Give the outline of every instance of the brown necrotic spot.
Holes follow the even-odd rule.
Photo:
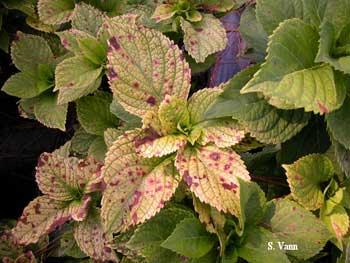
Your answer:
[[[109,41],[110,46],[115,50],[119,50],[120,49],[120,45],[117,39],[115,38],[117,37],[112,37]]]
[[[209,156],[209,158],[215,161],[221,160],[220,159],[220,154],[216,152],[212,152]]]
[[[150,96],[146,99],[148,100],[146,101],[149,105],[154,106],[156,103],[156,98],[154,96]]]

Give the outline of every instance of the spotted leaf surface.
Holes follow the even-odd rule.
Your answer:
[[[107,128],[104,132],[104,140],[107,147],[108,148],[112,146],[114,141],[116,141],[123,133],[124,132],[118,129],[112,128]]]
[[[238,177],[248,181],[250,180],[249,173],[239,155],[232,151],[223,150],[213,145],[196,148],[192,148],[188,147],[177,153],[175,165],[192,191],[202,202],[207,203],[214,207],[220,211],[228,212],[237,216],[239,215],[240,211],[240,191]]]
[[[74,7],[75,1],[71,0],[39,0],[38,3],[38,10],[39,16],[41,21],[47,24],[60,24],[69,21],[71,17]]]
[[[321,185],[329,181],[332,177],[334,173],[334,169],[331,160],[324,156],[319,154],[314,154],[303,157],[297,161],[290,165],[281,165],[286,170],[286,174],[293,198],[301,204],[306,208],[310,210],[315,210],[319,208],[323,205],[324,201],[324,194]]]
[[[261,92],[267,97],[270,104],[282,109],[290,109],[303,108],[307,111],[311,111],[322,114],[332,111],[340,107],[345,97],[345,86],[341,83],[336,83],[332,68],[328,64],[315,65],[315,59],[318,46],[319,35],[313,27],[299,19],[291,19],[281,23],[270,38],[267,50],[266,62],[262,65],[260,69],[241,91],[241,93],[256,92]],[[294,39],[298,44],[294,44],[290,39]]]
[[[15,65],[19,70],[27,72],[33,72],[39,64],[54,64],[54,57],[50,48],[50,47],[44,38],[35,35],[25,34],[21,32],[17,32],[17,40],[12,42],[11,49],[11,54],[12,60]]]
[[[172,17],[176,14],[176,10],[174,9],[172,4],[161,4],[157,6],[152,16],[152,17],[157,23],[171,18]]]
[[[91,158],[84,160],[80,160],[74,157],[65,158],[56,154],[44,153],[40,156],[36,170],[36,180],[41,191],[43,193],[47,195],[52,199],[60,201],[68,201],[76,199],[79,199],[79,195],[89,193],[100,189],[101,177],[101,164],[93,159]]]
[[[105,234],[104,233],[99,213],[96,212],[91,215],[85,220],[81,223],[77,224],[74,230],[74,237],[78,245],[83,252],[90,257],[96,260],[107,261],[119,262],[119,261],[115,253],[109,245]]]
[[[155,157],[159,157],[175,152],[187,143],[187,139],[185,135],[184,135],[178,134],[180,135],[168,135],[152,140],[147,140],[142,144],[138,146],[136,150],[144,157],[147,158]]]
[[[71,208],[66,206],[64,202],[51,199],[47,196],[40,196],[30,202],[28,206],[24,210],[22,215],[19,219],[16,227],[12,230],[15,237],[20,244],[25,244],[36,243],[42,235],[46,234],[52,231],[57,227],[63,224],[72,217],[71,214]]]
[[[160,122],[162,127],[166,132],[171,133],[177,130],[178,126],[185,127],[189,125],[190,119],[186,101],[182,99],[179,99],[173,96],[166,95],[164,99],[159,108],[158,114]]]
[[[110,85],[114,95],[118,98],[118,101],[126,110],[135,115],[142,116],[150,111],[156,111],[166,95],[172,95],[186,100],[189,92],[191,75],[189,66],[179,48],[174,43],[158,31],[141,27],[137,28],[123,25],[111,19],[107,29],[111,37],[109,40],[108,65],[108,76]]]
[[[207,56],[222,50],[226,47],[227,41],[226,32],[223,26],[220,21],[210,14],[203,14],[202,17],[203,17],[201,21],[193,24],[189,22],[184,19],[181,19],[181,27],[184,33],[184,41],[185,47],[189,54],[195,59],[197,63],[203,63]]]
[[[108,234],[109,233],[127,230],[130,226],[143,222],[151,217],[155,214],[163,207],[165,202],[170,199],[177,187],[179,178],[170,160],[147,159],[143,159],[139,157],[134,148],[134,143],[140,135],[140,131],[137,130],[126,133],[113,143],[107,154],[103,171],[103,175],[107,185],[102,200],[102,207],[101,214],[103,224]]]
[[[56,32],[56,36],[57,34],[60,38],[62,46],[66,49],[76,54],[77,55],[82,55],[82,52],[79,46],[77,39],[81,38],[85,38],[89,37],[89,34],[83,31],[75,29],[70,29],[68,30],[63,31],[59,32]]]
[[[303,127],[307,125],[310,114],[306,113],[302,110],[283,110],[273,107],[257,94],[253,93],[249,94],[240,94],[240,90],[251,78],[257,70],[257,66],[253,66],[239,73],[233,78],[228,83],[224,84],[224,91],[207,111],[204,116],[207,118],[217,118],[230,116],[238,120],[240,124],[244,127],[245,131],[250,133],[252,137],[257,138],[260,142],[267,143],[278,143],[286,141],[298,133]]]
[[[97,34],[103,22],[104,14],[99,10],[90,5],[89,5],[82,2],[76,5],[73,12],[72,17],[72,28],[86,32],[92,35],[93,36],[97,36]]]
[[[307,259],[318,253],[324,246],[331,236],[325,225],[313,214],[294,202],[286,199],[280,199],[269,202],[263,223],[263,225],[276,235],[280,242],[284,242],[287,244],[295,244],[298,246],[298,250],[292,250],[286,251],[286,253],[299,259]]]
[[[97,66],[91,62],[86,58],[82,56],[78,56],[74,57],[68,58],[57,65],[55,72],[55,90],[59,91],[58,100],[58,104],[63,104],[69,102],[86,95],[94,91],[99,87],[101,80],[102,67]]]

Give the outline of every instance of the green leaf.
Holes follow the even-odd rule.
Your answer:
[[[224,92],[211,106],[205,114],[206,118],[217,118],[231,116],[239,121],[239,122],[252,137],[256,137],[260,142],[269,143],[280,143],[286,141],[295,135],[307,124],[310,114],[300,110],[280,110],[268,104],[265,100],[260,98],[257,94],[240,94],[240,90],[249,80],[257,70],[257,66],[253,66],[237,74],[226,84],[224,84]]]
[[[218,0],[220,1],[214,0],[195,0],[194,3],[194,4],[198,5],[202,8],[208,11],[213,12],[226,12],[230,10],[234,7],[239,7],[237,3],[237,1],[227,0]]]
[[[41,21],[47,24],[60,24],[68,21],[72,18],[71,17],[74,7],[75,1],[73,0],[39,0],[38,3],[38,13]]]
[[[127,244],[129,248],[137,251],[146,258],[149,262],[166,263],[178,263],[182,262],[180,255],[160,246],[171,234],[175,228],[177,224],[186,218],[193,218],[194,216],[190,211],[178,208],[167,208],[162,210],[156,215],[148,221],[141,225],[135,232],[133,236]]]
[[[36,16],[36,0],[24,0],[20,1],[3,1],[4,6],[9,9],[12,10],[14,9],[19,10],[25,14],[29,16],[34,17]]]
[[[102,200],[102,209],[101,213],[104,226],[107,233],[113,233],[126,230],[131,226],[143,222],[156,214],[172,196],[176,189],[178,184],[179,177],[170,160],[148,159],[143,159],[139,157],[134,148],[134,144],[140,136],[141,131],[135,130],[126,133],[113,143],[108,152],[105,161],[103,172],[104,179],[107,185]]]
[[[325,13],[328,1],[329,0],[303,0],[303,20],[308,23],[313,25],[318,28],[321,24]]]
[[[71,219],[73,213],[77,214],[81,208],[77,203],[72,203],[68,204],[64,202],[51,199],[45,195],[44,196],[40,196],[33,200],[28,205],[24,210],[22,215],[19,219],[16,226],[12,231],[13,234],[19,243],[22,244],[27,245],[31,243],[36,243],[40,237],[52,231],[57,227],[63,225],[67,220]]]
[[[271,37],[268,45],[266,62],[262,65],[260,69],[241,91],[241,93],[258,92],[262,92],[267,97],[269,103],[279,108],[284,109],[304,108],[305,110],[323,114],[334,110],[340,107],[344,100],[346,87],[342,81],[336,82],[334,74],[332,69],[329,65],[323,64],[315,66],[314,61],[318,45],[318,32],[311,26],[298,19],[290,19],[280,24]]]
[[[109,245],[106,237],[104,234],[103,228],[100,217],[100,214],[95,211],[95,213],[90,214],[87,219],[80,223],[75,226],[74,231],[74,237],[82,251],[90,257],[96,260],[106,261],[119,262],[119,261],[115,253]]]
[[[333,139],[332,143],[334,146],[335,156],[337,161],[340,166],[341,170],[344,172],[347,177],[350,177],[350,150],[345,148],[343,145],[338,142],[334,140]]]
[[[90,60],[93,63],[99,66],[103,66],[105,62],[106,58],[107,46],[102,44],[98,40],[93,37],[87,37],[83,38],[79,37],[77,39],[78,46],[81,51],[83,56]]]
[[[182,29],[184,33],[184,41],[185,47],[188,52],[195,60],[198,63],[204,62],[207,57],[212,54],[222,50],[226,47],[227,43],[226,31],[220,21],[211,14],[203,14],[203,17],[201,21],[193,24],[183,19],[180,20]]]
[[[332,2],[327,1],[327,4],[323,19],[325,21],[327,21],[334,26],[335,32],[335,36],[338,37],[343,29],[350,21],[348,14],[350,10],[350,1],[348,0],[333,0],[335,1],[330,1]]]
[[[109,41],[110,50],[107,55],[108,59],[108,75],[111,88],[118,101],[126,110],[135,115],[142,116],[151,111],[156,111],[166,95],[173,95],[181,99],[187,99],[189,91],[191,76],[189,66],[179,48],[171,41],[158,31],[141,27],[140,29],[119,22],[111,19],[109,21],[107,30],[112,37]]]
[[[347,234],[349,227],[349,217],[347,212],[344,207],[333,200],[330,199],[325,202],[324,206],[320,209],[320,218],[325,224],[329,230],[332,234],[336,237],[330,240],[341,250],[343,250],[343,237]]]
[[[80,128],[76,130],[72,139],[72,144],[71,148],[73,152],[83,155],[86,155],[90,146],[97,136],[87,133],[84,129],[80,127]]]
[[[82,55],[83,53],[79,46],[78,41],[78,39],[83,38],[92,38],[89,34],[83,31],[78,30],[74,29],[71,29],[63,31],[59,32],[55,32],[60,38],[62,46],[66,49],[72,52],[76,55]]]
[[[213,54],[208,56],[203,63],[197,63],[190,55],[186,54],[185,53],[186,61],[189,63],[191,70],[192,75],[205,72],[209,70],[216,60],[216,56]]]
[[[240,191],[238,178],[248,181],[250,180],[249,173],[239,155],[232,151],[220,149],[214,145],[209,145],[202,147],[187,147],[177,153],[175,164],[179,172],[183,177],[185,181],[189,186],[192,192],[203,202],[209,204],[219,210],[219,211],[228,212],[239,217],[240,211]]]
[[[99,135],[103,135],[105,129],[109,128],[118,127],[118,120],[110,111],[109,106],[112,101],[112,94],[105,92],[98,92],[91,96],[87,96],[82,98],[77,101],[77,111],[78,119],[83,128],[89,133]]]
[[[261,227],[250,226],[246,230],[246,235],[243,243],[238,249],[238,256],[244,259],[250,263],[262,263],[266,262],[267,257],[270,263],[279,263],[281,262],[286,263],[290,263],[290,262],[284,251],[278,248],[278,244],[279,240],[277,236],[269,231]],[[267,248],[271,241],[274,249],[270,250]]]
[[[175,132],[179,127],[184,128],[188,127],[190,122],[190,116],[187,107],[187,103],[185,100],[176,98],[175,96],[166,95],[164,99],[160,105],[158,113],[160,122],[163,129],[169,134]]]
[[[290,250],[286,251],[287,254],[300,259],[307,259],[317,254],[324,246],[331,236],[325,225],[311,213],[294,202],[286,199],[282,199],[276,200],[270,202],[267,208],[267,212],[264,219],[263,225],[276,235],[280,242],[285,242],[285,244],[296,244],[299,250]]]
[[[57,95],[50,91],[44,93],[39,96],[35,102],[34,107],[34,113],[37,120],[46,126],[50,128],[57,128],[63,131],[67,130],[65,127],[68,108],[68,104],[57,105]]]
[[[108,149],[109,148],[113,145],[113,142],[117,140],[123,133],[123,131],[118,129],[112,128],[107,128],[104,132],[104,141]]]
[[[268,37],[261,25],[258,21],[256,17],[256,9],[252,6],[248,6],[242,14],[240,22],[240,32],[248,47],[248,48],[252,48],[258,59],[258,61],[264,60],[268,41]]]
[[[341,108],[336,111],[329,113],[326,117],[327,125],[331,135],[333,136],[336,141],[343,145],[346,149],[350,150],[350,139],[349,135],[350,123],[350,98],[348,97],[347,97],[344,102],[344,103]]]
[[[114,99],[110,105],[110,110],[112,114],[113,114],[123,121],[129,124],[134,125],[135,125],[135,129],[137,127],[141,127],[141,120],[138,116],[131,114],[127,111]]]
[[[12,96],[14,96],[22,98],[32,98],[40,94],[42,92],[38,89],[36,75],[31,73],[21,72],[20,72],[13,75],[7,80],[1,90]]]
[[[179,134],[171,134],[159,138],[153,139],[148,139],[147,135],[144,140],[142,138],[140,144],[136,147],[136,151],[141,155],[146,158],[157,157],[161,157],[172,153],[175,152],[185,145],[186,145],[187,141],[187,137],[185,135]]]
[[[44,153],[40,156],[36,170],[36,179],[40,191],[46,195],[51,199],[59,201],[68,201],[77,200],[83,197],[83,195],[93,192],[101,188],[100,184],[102,179],[100,171],[101,169],[101,164],[92,158],[84,160],[80,160],[74,157],[66,158],[54,153]],[[86,203],[86,199],[83,198]]]
[[[163,247],[171,250],[179,254],[186,256],[190,258],[199,258],[203,256],[209,252],[215,243],[215,237],[206,231],[205,227],[201,224],[199,220],[195,218],[186,218],[178,224],[175,229],[172,233],[161,245]]]
[[[176,10],[174,9],[172,4],[161,4],[157,6],[151,18],[156,19],[154,20],[158,23],[162,21],[167,20],[171,18],[176,14]]]
[[[99,67],[90,62],[89,60],[81,56],[74,57],[68,58],[58,64],[55,71],[56,83],[54,91],[59,91],[58,100],[58,104],[63,104],[74,100],[84,96],[95,91],[99,87],[101,80],[102,67]]]
[[[256,13],[257,19],[261,24],[267,34],[267,35],[271,35],[275,29],[279,26],[280,23],[288,19],[295,18],[301,18],[302,20],[303,14],[303,5],[301,0],[258,0],[256,7]]]
[[[75,29],[86,32],[92,35],[93,36],[97,36],[98,31],[102,24],[103,23],[104,15],[102,12],[95,8],[83,2],[76,4],[74,11],[72,15],[72,28]]]
[[[258,184],[254,182],[249,182],[239,179],[240,189],[240,208],[241,210],[239,220],[240,221],[241,233],[237,234],[243,234],[246,227],[257,224],[262,218],[264,214],[264,209],[266,201],[265,194]]]
[[[325,156],[318,154],[311,154],[299,159],[299,160],[290,165],[281,165],[286,171],[287,178],[291,191],[293,198],[299,203],[309,210],[315,210],[321,208],[324,202],[324,195],[322,185],[330,180],[334,174],[334,169],[331,161]]]
[[[97,160],[101,162],[103,162],[105,158],[105,155],[107,151],[107,147],[104,141],[104,138],[100,136],[98,136],[91,144],[88,150],[88,155],[91,156],[92,156]]]
[[[11,54],[12,60],[16,67],[20,70],[26,72],[33,72],[33,69],[36,69],[38,64],[54,64],[54,57],[51,50],[49,45],[42,37],[34,35],[26,34],[21,32],[17,32],[17,40],[13,41],[11,47]]]
[[[66,231],[68,232],[64,232],[64,233],[60,239],[59,243],[59,247],[57,250],[57,256],[62,257],[67,256],[75,258],[83,258],[87,257],[85,253],[82,252],[73,236],[73,232],[71,231]]]

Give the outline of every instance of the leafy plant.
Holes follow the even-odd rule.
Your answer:
[[[190,262],[194,263],[233,262],[295,262],[324,262],[333,254],[332,262],[347,262],[349,251],[349,217],[350,201],[348,112],[349,108],[349,41],[348,36],[350,4],[347,0],[294,0],[222,1],[168,1],[160,4],[149,1],[102,1],[38,0],[31,15],[23,11],[26,2],[13,6],[36,20],[40,27],[26,21],[31,27],[45,32],[18,33],[11,45],[12,60],[19,71],[8,79],[1,90],[20,99],[19,105],[22,116],[36,119],[47,127],[74,130],[73,138],[53,153],[44,153],[39,157],[35,178],[42,195],[30,202],[11,231],[5,230],[0,246],[12,251],[3,255],[3,262],[20,262],[22,256],[29,262],[43,261],[48,257],[60,257],[65,262]],[[225,52],[236,52],[242,70],[231,78],[233,69],[221,66]],[[210,79],[210,84],[220,82],[215,74],[224,68],[232,70],[228,82],[207,89],[201,81]],[[48,235],[49,243],[36,250],[30,246]],[[238,30],[229,24],[234,15],[242,16]]]

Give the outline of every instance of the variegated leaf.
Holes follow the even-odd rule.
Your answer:
[[[172,95],[186,100],[189,92],[191,75],[189,66],[178,46],[158,31],[142,27],[136,28],[129,25],[126,26],[110,19],[107,30],[112,37],[109,39],[108,66],[108,77],[111,88],[118,101],[125,109],[131,113],[141,117],[150,111],[157,111],[160,104],[166,95]]]
[[[101,211],[102,221],[107,233],[110,233],[127,230],[130,226],[143,222],[151,217],[155,214],[163,207],[165,202],[170,199],[177,187],[178,183],[178,175],[170,160],[148,159],[141,159],[136,153],[134,149],[134,143],[140,135],[141,131],[135,130],[126,133],[118,139],[108,151],[103,170],[103,175],[107,185],[102,200],[102,209]]]
[[[189,54],[195,59],[197,63],[201,63],[205,61],[206,57],[212,54],[222,50],[226,47],[227,43],[226,31],[220,21],[211,14],[203,14],[202,17],[203,17],[201,21],[193,24],[189,22],[184,19],[181,19],[181,27],[184,32],[184,41],[185,47]]]
[[[53,153],[44,153],[40,156],[36,170],[36,180],[41,191],[43,193],[47,195],[52,199],[60,201],[68,201],[81,198],[83,194],[86,194],[100,189],[101,177],[101,164],[98,162],[91,158],[84,160],[80,160],[74,157],[66,158]]]
[[[171,18],[172,17],[176,14],[176,9],[175,11],[172,4],[161,4],[157,6],[152,16],[152,17],[157,23]]]
[[[166,130],[169,134],[177,130],[180,125],[180,128],[185,128],[189,125],[190,119],[189,113],[187,108],[187,104],[185,100],[176,98],[175,96],[166,95],[159,108],[158,114],[162,128]]]
[[[66,49],[76,54],[77,55],[81,55],[82,53],[81,49],[79,47],[77,39],[80,38],[90,37],[89,36],[89,34],[83,31],[82,31],[75,29],[71,29],[63,31],[59,32],[56,32],[56,36],[57,34],[60,38],[61,43],[65,49]]]
[[[240,189],[238,179],[238,177],[249,182],[250,178],[249,173],[239,155],[232,151],[223,150],[213,145],[210,146],[198,147],[188,147],[177,153],[175,165],[189,186],[191,190],[202,202],[207,203],[214,207],[220,211],[228,212],[239,217],[240,211]]]
[[[92,35],[93,36],[97,36],[99,29],[103,22],[104,14],[99,10],[90,5],[87,4],[83,2],[76,4],[72,16],[72,28],[86,32]]]
[[[39,16],[41,21],[47,24],[60,24],[69,21],[71,17],[74,7],[75,1],[73,0],[39,0],[38,3],[38,10]]]
[[[49,198],[49,197],[44,195],[37,198],[30,202],[28,206],[24,210],[22,215],[19,219],[16,226],[12,231],[13,234],[17,240],[21,244],[25,244],[36,243],[42,235],[46,234],[52,231],[57,227],[65,223],[66,221],[71,219],[70,206],[66,207],[66,203],[61,201],[57,201]]]
[[[108,148],[113,145],[113,142],[117,140],[123,133],[123,131],[118,129],[112,128],[107,128],[104,132],[104,140],[107,147]]]
[[[95,211],[95,213],[91,214],[88,218],[81,223],[77,224],[74,230],[74,237],[78,245],[83,252],[90,257],[96,260],[106,261],[119,262],[119,261],[115,253],[109,245],[105,234],[104,233],[103,228],[100,217],[100,214]]]
[[[137,145],[136,151],[146,158],[156,157],[160,157],[174,152],[176,151],[185,145],[186,145],[187,141],[187,137],[185,135],[179,134],[170,134],[172,135],[168,135],[152,140],[153,139],[147,140],[145,140],[143,144]]]

